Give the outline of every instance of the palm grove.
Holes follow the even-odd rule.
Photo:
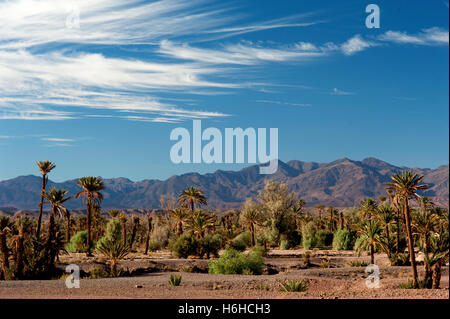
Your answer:
[[[427,188],[422,182],[422,177],[408,170],[393,175],[390,183],[386,183],[387,194],[376,199],[368,198],[358,206],[341,210],[320,205],[312,209],[306,208],[306,202],[288,189],[288,185],[280,182],[269,180],[254,199],[248,198],[240,209],[217,214],[206,209],[207,199],[202,191],[192,186],[184,190],[177,196],[161,196],[161,210],[148,212],[143,216],[130,216],[117,210],[109,210],[109,216],[101,215],[102,191],[106,188],[101,177],[83,177],[78,180],[79,191],[72,199],[66,190],[52,189],[47,190],[48,175],[55,167],[54,163],[40,160],[37,164],[42,176],[42,186],[37,219],[30,218],[26,213],[12,217],[0,216],[0,279],[54,278],[58,276],[57,261],[61,253],[83,253],[95,259],[94,253],[105,256],[109,262],[109,276],[117,276],[122,273],[117,264],[130,253],[140,253],[168,249],[178,258],[193,256],[210,259],[219,257],[219,251],[225,249],[224,258],[244,258],[243,251],[252,248],[245,256],[260,265],[240,272],[261,273],[262,256],[270,248],[287,249],[303,246],[307,257],[311,248],[332,246],[336,250],[354,250],[370,255],[372,265],[376,263],[376,253],[385,253],[392,265],[410,265],[412,279],[410,283],[413,288],[439,288],[442,265],[448,261],[449,251],[448,210],[435,206],[428,198],[420,196],[418,192]],[[63,204],[69,199],[82,201],[86,208],[86,216],[72,216]],[[423,254],[423,267],[418,269],[416,252]],[[209,270],[228,271],[212,261]],[[47,218],[43,220],[44,205],[49,205],[50,211]]]

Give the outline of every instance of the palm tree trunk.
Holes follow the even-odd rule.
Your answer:
[[[44,198],[46,183],[46,175],[42,175],[42,179],[41,194],[39,208],[39,213],[37,222],[36,237],[38,239],[39,239],[41,227],[42,218],[43,210]]]
[[[66,216],[66,234],[65,239],[66,243],[69,243],[70,241],[70,216]]]
[[[427,261],[427,259],[429,255],[428,240],[429,242],[429,234],[426,232],[424,236],[424,253],[426,258],[424,258],[424,273],[425,271],[424,277],[424,281],[427,286],[427,288],[431,288],[432,284],[432,270],[429,265]]]
[[[388,245],[388,249],[387,256],[388,254],[388,259],[391,260],[391,253],[390,238],[389,225],[387,225],[385,227],[385,231]]]
[[[400,225],[399,216],[400,212],[398,210],[396,213],[396,246],[396,253],[397,257],[399,253],[400,233]]]
[[[127,233],[126,228],[126,221],[125,217],[122,221],[122,242],[123,242],[125,246],[126,244]]]
[[[251,242],[251,247],[253,248],[255,244],[255,228],[253,223],[251,223],[250,226]]]
[[[134,221],[133,226],[132,232],[129,245],[130,249],[132,248],[134,243],[137,230],[137,223],[135,222]]]
[[[9,250],[7,246],[6,230],[4,230],[0,232],[0,250],[2,257],[2,266],[3,279],[6,279],[6,272],[9,267]]]
[[[148,221],[147,229],[146,240],[145,251],[145,255],[147,255],[148,254],[149,246],[150,235],[152,230],[152,217],[149,215],[147,215],[147,223]]]
[[[371,263],[371,264],[375,264],[374,248],[373,244],[371,244],[370,247]]]
[[[432,268],[433,275],[432,282],[433,280],[432,288],[435,289],[439,289],[441,277],[441,266],[442,266],[441,262],[437,262]]]
[[[405,205],[404,209],[405,227],[407,232],[408,242],[408,247],[411,264],[413,276],[413,284],[416,288],[418,282],[418,278],[416,262],[415,258],[414,243],[411,229],[411,225],[409,213],[409,204],[407,199],[405,197],[404,201],[404,205]]]
[[[90,198],[87,198],[86,201],[87,219],[87,256],[91,256],[91,206]]]
[[[23,259],[24,249],[23,244],[24,240],[23,229],[23,225],[21,225],[19,231],[19,232],[16,243],[16,275],[15,277],[19,279],[22,277],[23,269]]]

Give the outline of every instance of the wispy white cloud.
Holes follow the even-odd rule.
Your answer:
[[[363,39],[360,35],[356,35],[341,45],[341,49],[344,54],[347,55],[351,55],[377,45],[376,43]]]
[[[256,100],[257,103],[264,103],[280,105],[286,105],[295,106],[308,107],[312,106],[311,104],[301,103],[295,103],[282,101],[268,100]]]
[[[354,92],[344,91],[337,88],[333,88],[332,92],[329,94],[336,95],[352,95],[356,94]]]
[[[57,142],[74,142],[77,140],[75,139],[60,138],[48,137],[44,137],[46,138],[41,138],[42,141]]]
[[[325,52],[318,50],[313,44],[307,43],[302,43],[288,47],[279,47],[273,48],[257,46],[249,42],[223,46],[222,48],[214,49],[195,48],[186,44],[178,45],[168,41],[162,41],[160,48],[160,52],[167,55],[180,59],[216,64],[228,64],[253,65],[265,62],[281,62],[291,60],[299,61],[317,57],[324,56]]]
[[[429,45],[449,45],[449,31],[436,27],[425,29],[419,33],[415,34],[409,34],[405,32],[393,31],[388,31],[378,37],[379,40],[383,41],[399,43],[404,44]]]

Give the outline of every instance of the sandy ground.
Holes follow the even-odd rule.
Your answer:
[[[449,267],[445,266],[442,274],[441,289],[400,289],[398,284],[407,282],[410,277],[410,267],[394,267],[386,266],[386,257],[379,254],[377,261],[380,271],[380,288],[367,288],[365,267],[351,267],[348,262],[353,259],[368,260],[367,257],[357,257],[351,252],[316,251],[311,261],[313,266],[306,268],[300,255],[302,251],[288,251],[272,251],[265,260],[266,267],[276,274],[259,276],[245,275],[215,275],[204,273],[195,273],[179,271],[195,266],[201,271],[206,265],[206,260],[183,260],[170,258],[170,254],[162,253],[149,256],[133,255],[121,263],[121,267],[136,274],[128,277],[97,279],[81,279],[80,288],[67,289],[64,280],[26,281],[0,281],[0,298],[84,298],[148,298],[171,299],[221,298],[228,299],[236,298],[267,299],[304,298],[327,299],[392,298],[411,299],[449,299]],[[80,255],[61,256],[61,263],[75,263],[87,271],[100,266],[99,259],[88,259]],[[305,292],[280,292],[280,283],[287,279],[301,279],[308,280],[309,289]],[[181,287],[173,287],[169,285],[169,276],[174,272],[182,275]],[[324,259],[329,259],[331,268],[323,268],[319,266]],[[424,267],[419,266],[419,271]]]

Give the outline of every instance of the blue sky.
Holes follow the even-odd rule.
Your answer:
[[[192,128],[192,119],[202,119],[203,127],[279,128],[279,159],[324,162],[346,157],[356,160],[374,156],[397,165],[434,168],[449,162],[449,79],[448,2],[442,1],[258,1],[120,1],[114,0],[52,1],[0,1],[0,180],[28,174],[38,174],[34,161],[45,159],[53,160],[58,166],[49,178],[58,181],[88,175],[129,178],[135,180],[150,178],[165,179],[175,174],[195,171],[203,173],[223,169],[237,170],[246,165],[228,164],[172,164],[168,154],[174,142],[169,140],[171,130],[177,127]],[[375,2],[381,8],[381,28],[367,29],[365,6]]]

